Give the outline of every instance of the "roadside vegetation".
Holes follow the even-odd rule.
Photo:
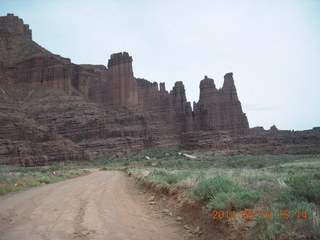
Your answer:
[[[243,221],[256,221],[251,230],[251,239],[269,240],[280,239],[320,239],[320,155],[287,155],[277,156],[271,155],[255,156],[251,155],[233,156],[209,156],[204,152],[197,153],[168,150],[156,149],[141,152],[129,157],[119,154],[95,158],[94,161],[83,163],[76,165],[62,163],[54,166],[32,167],[27,168],[6,166],[0,166],[0,195],[40,185],[47,184],[88,174],[83,168],[98,167],[102,170],[123,170],[143,183],[153,184],[161,188],[173,188],[188,192],[188,196],[200,204],[204,204],[209,211],[223,211],[234,212],[238,215],[244,211],[257,213],[261,213],[257,218],[251,219],[251,215],[247,214],[245,219],[239,219]],[[223,218],[214,221],[227,221],[231,219]],[[194,159],[192,155],[198,156]]]
[[[22,167],[4,166],[0,166],[0,196],[10,192],[15,192],[23,190],[28,188],[46,184],[48,184],[73,178],[85,175],[89,172],[88,171],[71,165],[65,165],[63,163],[56,165],[52,166],[32,167]]]
[[[133,176],[143,182],[148,182],[164,188],[175,188],[182,189],[188,192],[189,196],[213,211],[226,211],[239,213],[245,210],[255,212],[258,219],[250,219],[250,215],[243,221],[256,221],[252,230],[252,239],[270,240],[275,239],[320,239],[320,155],[268,156],[233,156],[229,157],[207,156],[199,156],[195,159],[187,157],[182,152],[162,150],[152,150],[131,158],[111,159],[100,159],[105,165],[102,170],[117,169],[125,169],[129,175]],[[221,219],[222,222],[228,219]]]

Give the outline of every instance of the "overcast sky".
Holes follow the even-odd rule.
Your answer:
[[[47,0],[0,0],[0,14],[13,13],[23,19],[25,24],[29,24],[33,32],[33,40],[51,52],[70,58],[76,64],[90,63],[106,65],[111,53],[126,51],[133,57],[134,76],[152,81],[165,82],[167,90],[171,90],[175,81],[183,81],[186,89],[187,99],[192,102],[199,99],[199,83],[206,75],[214,80],[217,88],[222,88],[224,73],[233,72],[239,98],[248,117],[250,127],[261,126],[267,129],[274,124],[280,129],[299,130],[320,126],[320,0],[181,0]]]

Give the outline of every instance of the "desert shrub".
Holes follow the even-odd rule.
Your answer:
[[[249,189],[258,191],[262,193],[269,199],[275,198],[279,196],[279,194],[283,191],[282,186],[281,187],[282,182],[274,176],[271,175],[266,173],[258,172],[255,175],[247,177],[245,182],[244,183],[245,187],[249,188]],[[254,170],[252,171],[256,171],[258,170]]]
[[[297,198],[297,197],[294,191],[291,189],[285,188],[287,189],[283,189],[279,195],[278,201],[281,202],[288,204],[293,201],[295,201],[301,198]],[[303,198],[302,199],[303,201]]]
[[[281,202],[275,202],[264,211],[270,211],[272,214],[272,218],[267,219],[265,218],[258,218],[252,232],[252,236],[256,239],[268,240],[279,239],[284,236],[288,239],[317,239],[320,237],[319,232],[320,234],[319,216],[318,218],[319,213],[318,208],[313,204],[303,201],[292,201],[287,203]],[[284,219],[280,217],[280,211],[288,211],[290,215],[289,219]],[[309,218],[298,218],[297,211],[303,212],[306,211]]]
[[[0,185],[0,195],[3,195],[9,192],[15,191],[14,190],[14,185],[10,184],[2,184],[4,185]]]
[[[210,201],[208,205],[209,208],[221,210],[232,210],[253,207],[256,202],[260,200],[261,196],[259,192],[251,190],[247,190],[240,187],[237,191],[233,192],[220,192],[210,199]]]
[[[179,181],[176,185],[178,188],[190,189],[194,187],[198,184],[199,179],[197,176],[196,178],[192,177],[188,177],[184,179]]]
[[[207,199],[207,200],[214,196],[218,193],[223,192],[230,192],[234,190],[235,186],[236,186],[232,180],[226,177],[222,176],[219,176],[212,178],[201,181],[193,190],[193,196],[200,199]]]
[[[313,202],[317,204],[320,204],[320,175],[319,173],[315,173],[313,174],[306,174],[294,175],[290,177],[285,181],[287,185],[288,185],[293,188],[294,192],[299,196],[306,198],[309,202]]]
[[[0,187],[0,196],[6,194],[7,192],[5,188],[4,187]]]
[[[29,187],[34,187],[40,185],[40,182],[36,180],[34,181],[26,182],[26,186]]]
[[[239,156],[225,157],[225,166],[233,168],[250,168],[257,169],[262,168],[276,164],[280,162],[286,162],[292,160],[291,156],[290,158],[289,158],[285,156],[280,156],[282,157],[269,155],[253,156],[248,155],[246,156]]]
[[[41,177],[37,179],[39,180],[38,181],[41,183],[45,183],[48,184],[53,182],[52,179],[51,179],[48,177]]]
[[[164,185],[172,184],[177,182],[178,180],[178,176],[175,174],[160,168],[156,168],[152,170],[147,177],[147,180]]]
[[[189,170],[175,171],[168,171],[162,168],[155,168],[151,170],[146,178],[147,182],[148,181],[154,182],[163,186],[172,185],[172,184],[176,184],[181,181],[188,178],[199,178],[204,174],[201,172]]]
[[[64,176],[62,177],[50,177],[44,176],[39,178],[38,177],[38,181],[41,183],[45,183],[48,184],[60,181],[66,180],[68,178]]]
[[[150,171],[149,176],[160,176],[158,175],[162,176],[166,175],[168,172],[168,171],[162,168],[155,168]]]
[[[204,180],[197,185],[193,190],[193,196],[199,199],[210,200],[208,206],[213,209],[221,210],[234,209],[239,209],[247,207],[252,207],[255,203],[261,199],[261,194],[257,191],[251,190],[236,184],[230,179],[224,176],[218,176],[213,178]]]
[[[85,175],[88,171],[84,169],[72,169],[66,172],[64,172],[60,171],[56,172],[56,176],[60,177],[64,177],[71,178],[80,176]]]
[[[274,176],[267,174],[258,174],[254,176],[251,176],[247,177],[247,182],[250,183],[255,183],[259,181],[263,181],[274,182],[275,180]]]
[[[130,176],[134,176],[136,172],[136,169],[132,168],[130,168],[126,170],[127,174]],[[102,170],[107,170],[104,168],[106,167],[102,168]]]
[[[320,214],[316,215],[317,214],[314,214],[313,219],[313,224],[312,222],[313,230],[313,234],[315,238],[316,239],[320,239]]]
[[[149,156],[150,158],[161,159],[165,158],[180,159],[185,159],[185,156],[180,153],[179,155],[179,151],[175,150],[163,149],[153,149],[145,152],[144,153],[145,156]]]
[[[292,239],[292,235],[293,235],[289,228],[282,224],[278,222],[273,220],[273,219],[260,218],[258,219],[257,219],[256,223],[251,235],[252,235],[252,239],[263,240],[271,240],[280,239],[280,236],[285,236],[290,238],[284,238],[286,239]]]
[[[130,164],[129,160],[128,162],[127,160],[124,164],[124,166],[129,166]]]

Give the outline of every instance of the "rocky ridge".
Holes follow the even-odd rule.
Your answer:
[[[131,56],[125,52],[112,54],[107,65],[73,64],[70,59],[53,54],[40,46],[32,40],[32,32],[23,20],[11,14],[0,18],[0,101],[1,111],[0,120],[3,124],[0,134],[1,145],[0,164],[39,165],[68,160],[89,160],[87,153],[124,152],[128,154],[132,151],[148,148],[219,149],[234,149],[236,145],[259,142],[257,137],[249,128],[247,117],[243,112],[237,93],[232,73],[227,73],[224,78],[224,83],[221,89],[216,88],[213,80],[205,76],[200,83],[200,97],[198,102],[193,103],[193,108],[186,98],[183,82],[176,82],[172,90],[167,91],[164,83],[151,82],[134,76]],[[22,146],[28,146],[28,150],[21,155],[8,150],[4,142],[18,142]],[[51,151],[44,150],[43,144],[53,145],[58,143],[59,147],[53,147]],[[24,128],[28,129],[22,135],[14,133]],[[319,144],[318,139],[314,138],[315,143]],[[10,125],[13,121],[17,125]],[[31,128],[30,122],[34,123]],[[38,158],[33,156],[44,156]]]

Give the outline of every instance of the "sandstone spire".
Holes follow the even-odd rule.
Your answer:
[[[138,105],[138,90],[137,83],[134,77],[132,67],[132,57],[126,52],[119,52],[121,53],[112,54],[110,59],[108,63],[108,83],[110,91],[107,92],[110,94],[109,103],[114,106],[118,106],[131,107]]]
[[[194,103],[194,108],[195,128],[199,130],[205,131],[212,130],[225,130],[230,131],[235,134],[240,134],[247,133],[249,129],[247,118],[242,111],[241,104],[238,98],[236,88],[234,84],[233,75],[232,73],[227,73],[224,78],[224,83],[222,89],[217,90],[215,86],[214,81],[206,76],[200,83],[200,97],[198,103]]]
[[[238,101],[238,98],[236,88],[234,83],[233,74],[234,73],[226,73],[224,77],[224,83],[222,89],[222,91],[225,95],[224,101]]]

